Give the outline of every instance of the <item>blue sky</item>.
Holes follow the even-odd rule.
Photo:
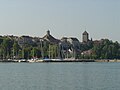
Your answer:
[[[0,0],[0,35],[19,35],[17,36],[26,35],[43,37],[48,29],[50,30],[52,35],[57,38],[59,39],[63,37],[63,36],[70,37],[77,37],[81,42],[82,37],[82,33],[86,30],[90,33],[90,37],[92,37],[94,41],[96,39],[106,38],[110,39],[114,41],[119,41],[120,43],[120,0]]]

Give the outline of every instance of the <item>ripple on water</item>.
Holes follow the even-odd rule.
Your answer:
[[[119,69],[120,63],[31,63],[33,64],[25,63],[0,63],[0,90],[119,90],[120,88],[120,84],[119,86],[120,80],[120,67]]]

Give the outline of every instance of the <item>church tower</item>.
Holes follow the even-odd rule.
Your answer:
[[[83,42],[88,42],[89,40],[89,35],[86,30],[82,35],[82,38]]]

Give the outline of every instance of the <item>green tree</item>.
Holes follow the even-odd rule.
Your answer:
[[[18,54],[20,47],[18,44],[18,42],[14,41],[13,48],[13,56],[14,58],[18,58]]]
[[[10,58],[12,45],[14,43],[8,38],[4,38],[2,43],[1,46],[3,50],[3,57],[6,59]]]

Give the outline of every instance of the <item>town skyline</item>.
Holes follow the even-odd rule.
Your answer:
[[[1,12],[0,17],[0,35],[14,35],[19,36],[23,35],[38,36],[43,36],[46,31],[46,30],[50,29],[51,32],[53,36],[59,39],[61,36],[72,37],[77,37],[81,42],[81,33],[85,31],[85,30],[89,32],[91,37],[98,40],[102,38],[108,38],[111,40],[120,42],[120,35],[119,37],[120,29],[120,11],[119,13],[120,7],[120,0],[93,0],[87,1],[89,0],[74,0],[76,1],[70,0],[62,0],[58,1],[54,0],[13,0],[10,1],[6,0],[1,0],[0,3],[0,8]]]
[[[116,59],[120,58],[120,44],[116,41],[117,42],[112,42],[114,41],[108,39],[104,39],[96,40],[90,39],[89,34],[87,31],[84,31],[82,34],[82,41],[80,41],[75,37],[62,37],[61,39],[57,39],[51,34],[49,29],[43,37],[37,37],[23,36],[17,37],[19,36],[1,36],[0,39],[0,57],[2,60],[7,59],[30,59],[43,58],[41,59],[48,58],[53,58],[53,59],[57,58],[62,59],[71,58],[75,60],[76,59],[99,59]]]
[[[90,33],[86,30],[85,29],[82,33],[78,33],[81,34],[79,36],[81,37],[73,36],[62,36],[58,38],[55,34],[54,36],[51,31],[50,30],[51,29],[46,30],[45,33],[41,36],[30,35],[26,34],[16,35],[11,34],[1,35],[0,36],[14,36],[18,37],[27,36],[34,38],[37,37],[38,38],[42,38],[46,35],[45,34],[47,34],[47,31],[50,31],[50,36],[51,34],[54,38],[59,40],[65,37],[68,38],[76,38],[81,42],[83,42],[83,33],[86,32],[87,32],[89,37],[88,38],[90,41],[92,39],[93,41],[96,40],[107,39],[111,40],[115,42],[115,41],[120,42],[120,41],[110,39],[110,38],[99,37],[99,39],[96,39],[91,37]],[[56,37],[55,38],[55,36],[56,36]]]

